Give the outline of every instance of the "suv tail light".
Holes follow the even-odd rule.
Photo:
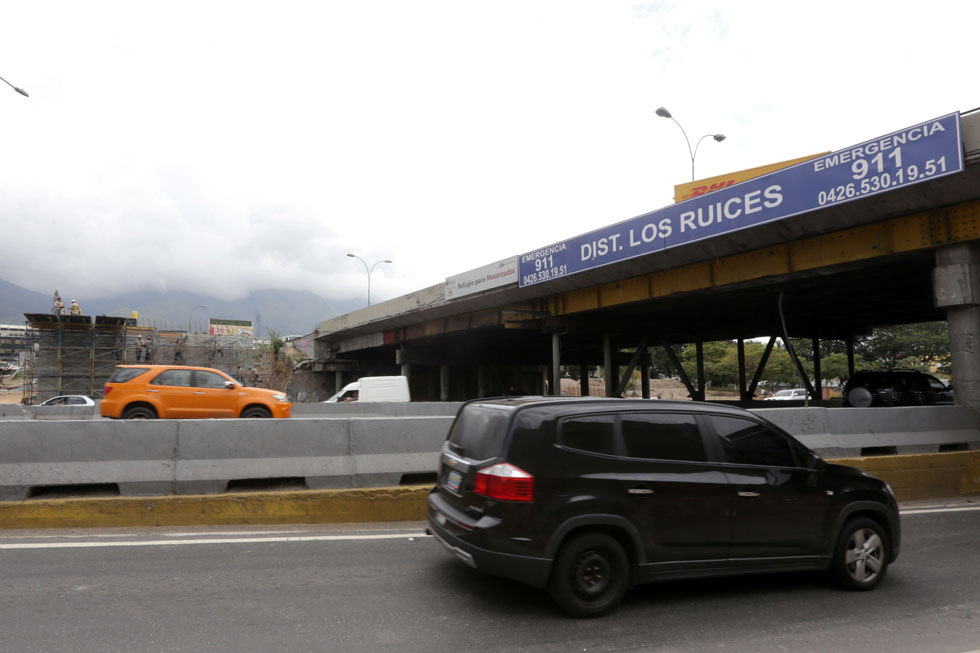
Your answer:
[[[534,477],[523,470],[508,463],[501,463],[479,470],[476,474],[473,491],[477,494],[500,500],[511,501],[532,502],[534,493]]]

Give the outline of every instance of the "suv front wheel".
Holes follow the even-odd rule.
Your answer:
[[[834,578],[838,585],[848,590],[859,591],[871,590],[879,584],[884,577],[888,567],[889,543],[883,528],[876,522],[867,518],[858,518],[847,522],[841,532],[837,544],[831,568]]]
[[[549,583],[549,590],[552,598],[560,608],[569,614],[578,617],[597,617],[607,614],[617,606],[629,585],[630,567],[628,558],[622,547],[613,537],[600,533],[587,533],[573,537],[563,545],[556,559]]]

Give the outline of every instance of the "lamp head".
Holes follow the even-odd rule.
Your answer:
[[[346,256],[349,257],[355,257],[355,255],[351,253],[347,253]]]
[[[671,113],[664,107],[658,107],[655,112],[658,116],[666,118],[672,118]]]
[[[721,142],[725,140],[726,136],[722,134],[714,134],[713,137],[716,142]]]

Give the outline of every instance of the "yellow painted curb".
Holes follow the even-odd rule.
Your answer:
[[[900,501],[956,497],[980,494],[980,450],[973,451],[834,459],[829,461],[859,468],[889,483]]]
[[[264,492],[211,495],[175,495],[147,498],[136,497],[80,498],[0,502],[0,528],[35,529],[40,528],[89,527],[115,527],[311,523],[340,523],[424,520],[426,510],[426,497],[431,486],[407,486],[401,487],[285,492]]]

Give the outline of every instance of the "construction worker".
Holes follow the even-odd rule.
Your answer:
[[[76,300],[72,299],[70,302],[70,311],[72,315],[82,315],[82,310]]]
[[[138,335],[135,347],[136,362],[140,362],[143,351],[144,351],[145,345],[141,335]]]
[[[56,293],[52,311],[55,315],[65,315],[65,308],[63,303],[60,297]]]

